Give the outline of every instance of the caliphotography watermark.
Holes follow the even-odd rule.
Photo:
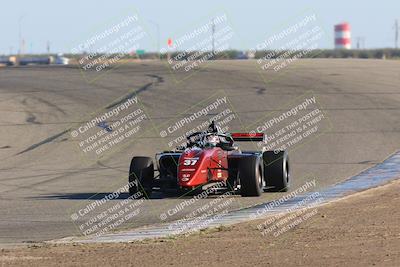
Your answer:
[[[70,217],[73,222],[82,235],[86,236],[88,235],[99,236],[122,227],[125,223],[131,223],[138,217],[141,212],[141,207],[144,202],[144,196],[142,192],[138,192],[126,198],[121,200],[121,195],[127,191],[130,186],[137,186],[138,181],[133,181],[98,199],[92,200],[94,198],[98,197],[98,194],[94,195],[90,200],[89,198],[90,203],[82,207],[76,209],[76,211],[72,213]]]
[[[202,68],[210,60],[223,57],[224,53],[232,47],[231,43],[236,36],[232,26],[230,25],[228,16],[225,12],[221,12],[200,20],[202,21],[196,23],[190,28],[168,39],[168,41],[166,45],[160,49],[160,53],[167,56],[166,64],[173,74],[180,73],[188,73],[179,76],[175,75],[176,80],[179,81],[183,80],[188,77],[188,75]]]
[[[292,149],[322,134],[331,128],[331,125],[327,115],[318,103],[315,95],[307,93],[302,97],[298,98],[284,109],[284,110],[265,117],[248,128],[251,133],[264,133],[266,137],[264,142],[258,142],[257,147],[263,147],[267,150],[275,151]]]
[[[263,53],[256,61],[260,74],[268,79],[271,73],[278,72],[285,70],[290,66],[302,58],[309,58],[315,56],[320,48],[325,36],[325,32],[321,25],[322,25],[316,13],[306,12],[307,13],[296,17],[293,19],[282,28],[272,34],[268,34],[265,39],[258,43],[250,50],[253,54],[258,53]]]
[[[159,217],[161,221],[164,221],[175,216],[176,216],[185,211],[185,209],[189,209],[192,207],[202,199],[206,199],[210,195],[215,193],[217,189],[223,186],[225,186],[228,184],[224,181],[220,181],[209,187],[203,191],[197,194],[190,198],[183,198],[179,203],[174,206],[170,208],[166,208],[165,212],[162,212]],[[193,213],[196,214],[196,212]]]
[[[222,132],[228,132],[232,124],[237,123],[238,119],[238,115],[233,110],[226,95],[218,93],[215,97],[208,98],[192,108],[188,110],[183,114],[178,115],[179,119],[172,120],[158,128],[160,137],[162,137],[167,145],[168,149],[172,149],[176,147],[185,145],[187,141],[187,137],[192,134],[197,132],[206,131],[211,122],[215,121]]]
[[[301,186],[277,199],[267,203],[260,209],[250,217],[254,219],[267,217],[264,221],[258,224],[257,228],[264,237],[271,236],[276,238],[306,221],[318,213],[318,206],[324,201],[324,197],[317,191],[313,191],[316,186],[316,179],[308,181]],[[291,201],[291,206],[286,204]],[[293,201],[294,198],[298,201]]]
[[[149,119],[140,104],[138,97],[135,96],[110,105],[106,110],[100,113],[89,120],[70,131],[70,134],[73,139],[78,145],[79,149],[84,156],[89,159],[97,159],[104,156],[124,144],[143,134]]]
[[[78,56],[76,60],[81,71],[85,78],[90,82],[96,79],[105,72],[122,63],[126,60],[137,58],[137,52],[143,50],[144,45],[149,37],[148,33],[143,26],[138,14],[132,13],[124,17],[120,17],[97,30],[92,34],[85,36],[82,41],[78,42],[72,47],[70,52],[75,55]]]
[[[199,206],[193,206],[193,203],[185,207],[192,212],[187,213],[179,219],[173,222],[168,225],[168,229],[172,231],[171,235],[176,235],[183,234],[188,235],[195,232],[205,228],[210,227],[213,222],[218,219],[227,214],[237,200],[233,197],[235,192],[228,191],[221,194],[207,202]],[[174,213],[176,211],[183,213],[180,205],[176,205],[178,206],[173,208]]]

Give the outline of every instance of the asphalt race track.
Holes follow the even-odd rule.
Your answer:
[[[30,66],[0,69],[0,244],[49,240],[79,234],[79,219],[74,223],[70,216],[89,203],[98,200],[126,184],[130,160],[133,155],[154,156],[155,152],[168,149],[167,141],[158,134],[166,125],[190,114],[194,106],[218,95],[227,97],[236,118],[229,126],[231,130],[242,131],[270,114],[285,112],[293,102],[311,95],[316,97],[319,106],[329,121],[329,126],[303,144],[290,149],[292,188],[296,188],[315,178],[317,190],[346,179],[380,162],[399,149],[400,141],[400,62],[388,60],[326,59],[303,59],[279,72],[261,73],[254,61],[215,61],[193,73],[171,71],[163,62],[147,61],[123,65],[109,71],[100,76],[94,72],[81,73],[75,66],[63,67]],[[137,96],[147,116],[144,132],[101,158],[85,157],[70,132],[103,110],[108,110],[132,96]],[[161,214],[182,202],[182,198],[154,194],[153,198],[142,202],[139,215],[122,227],[134,227],[159,223]],[[228,209],[236,209],[278,198],[283,193],[266,193],[260,198],[243,198],[234,195]],[[164,220],[175,220],[215,198],[210,196]],[[118,199],[110,201],[109,206],[128,198],[125,192]],[[100,213],[103,207],[94,212]]]

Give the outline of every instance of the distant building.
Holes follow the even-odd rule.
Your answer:
[[[250,50],[246,52],[246,54],[249,60],[250,59],[254,59],[255,57],[255,51],[251,50]]]
[[[236,59],[248,59],[248,57],[246,53],[242,51],[239,51],[236,56]]]
[[[0,65],[3,65],[10,66],[14,64],[10,58],[11,57],[5,56],[0,56]]]
[[[335,45],[335,49],[351,49],[351,35],[350,24],[345,22],[343,23],[341,23],[334,26],[334,32],[335,40],[334,38]]]
[[[64,65],[68,65],[69,63],[69,59],[65,57],[61,54],[57,54],[59,55],[55,56],[52,63],[55,64]]]

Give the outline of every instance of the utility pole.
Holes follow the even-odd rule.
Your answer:
[[[48,40],[46,46],[47,54],[50,54],[50,43]]]
[[[400,29],[398,24],[398,20],[396,18],[394,26],[395,34],[395,47],[397,50],[398,46],[399,30]]]
[[[357,49],[365,49],[365,37],[361,36],[359,37],[357,37]]]
[[[214,23],[215,18],[213,18],[212,23],[212,52],[214,58],[215,52],[215,21]]]
[[[160,25],[156,22],[151,20],[147,20],[156,27],[157,35],[157,51],[156,51],[160,60],[161,57],[160,52]]]
[[[161,58],[160,53],[160,27],[158,23],[156,23],[157,33],[157,52],[159,59]]]
[[[19,44],[18,55],[20,56],[22,53],[23,40],[22,39],[22,21],[24,17],[24,15],[23,15],[19,17],[18,26],[19,24],[19,34],[18,32],[19,40]]]

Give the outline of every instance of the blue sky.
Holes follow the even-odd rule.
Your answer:
[[[43,0],[32,1],[28,0],[1,1],[1,31],[0,54],[16,53],[18,49],[19,21],[21,21],[22,36],[25,41],[25,52],[42,53],[46,51],[46,42],[50,41],[51,52],[69,52],[74,41],[82,39],[96,33],[92,30],[104,27],[112,19],[124,16],[128,10],[135,9],[146,24],[151,41],[144,42],[142,48],[148,51],[154,51],[157,47],[157,32],[155,23],[159,25],[161,45],[166,44],[167,39],[183,29],[189,29],[194,22],[208,17],[216,10],[223,10],[227,15],[237,36],[230,45],[232,49],[249,49],[269,35],[273,33],[277,26],[296,16],[305,9],[311,8],[318,16],[321,24],[326,30],[326,37],[321,41],[320,48],[333,48],[333,25],[343,21],[349,22],[352,28],[353,46],[355,46],[356,36],[365,37],[365,48],[394,47],[394,31],[393,27],[395,19],[400,19],[400,1],[396,0],[378,1],[343,0],[329,1],[296,0],[262,1],[212,1],[208,0],[196,1],[157,1],[147,0],[143,1],[123,0],[106,1],[98,0],[73,0],[65,1]]]

